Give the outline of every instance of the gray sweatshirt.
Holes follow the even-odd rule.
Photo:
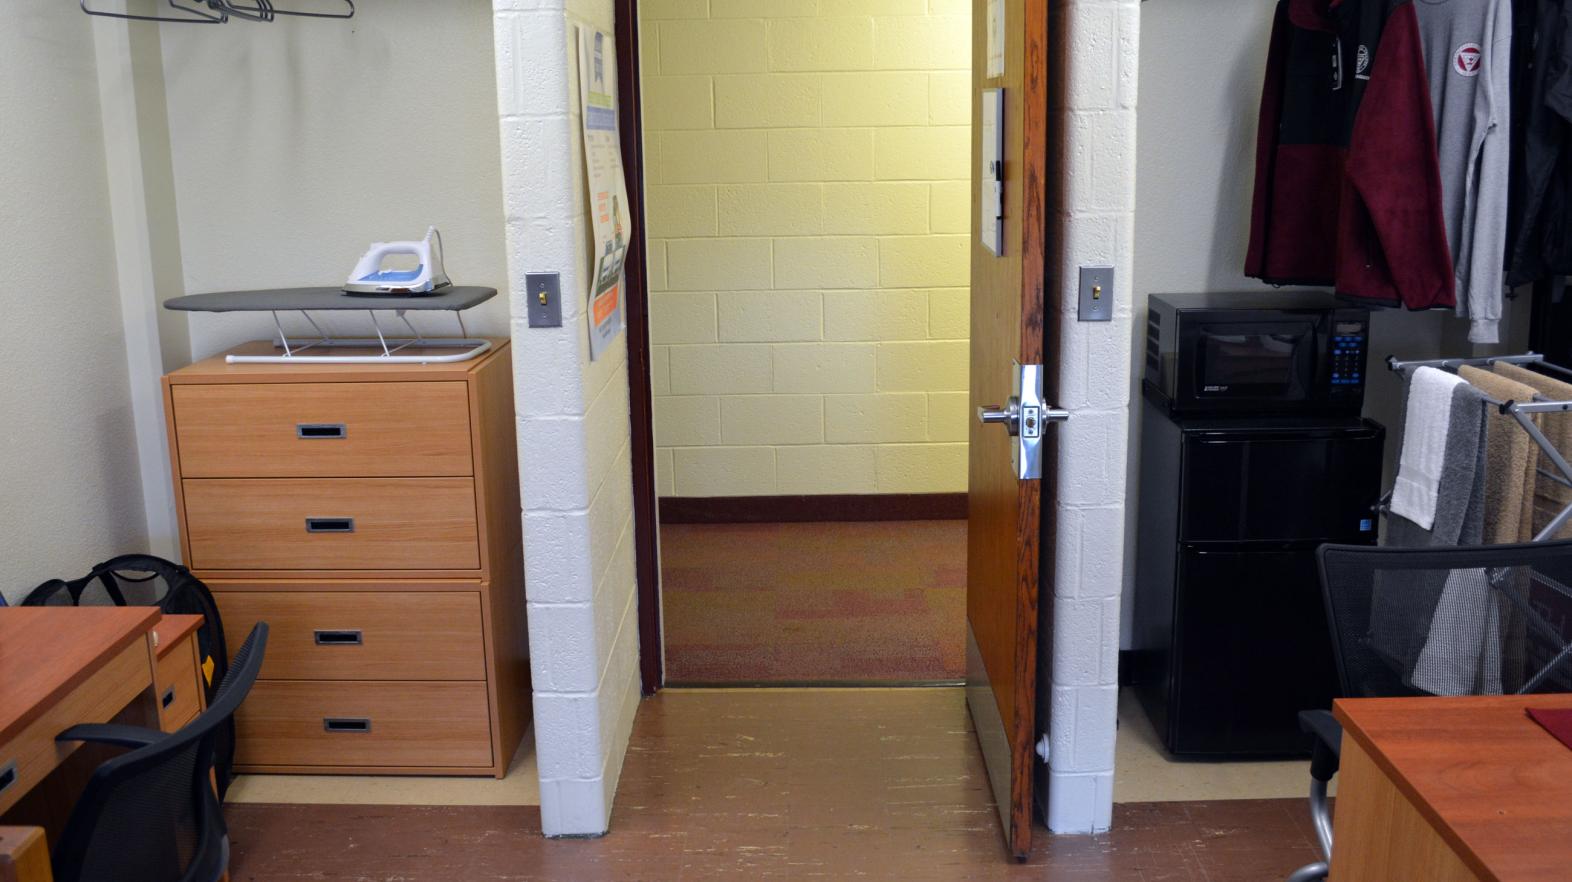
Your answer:
[[[1509,184],[1511,0],[1415,0],[1436,128],[1445,222],[1457,280],[1457,314],[1470,320],[1469,341],[1476,343],[1498,343],[1498,326],[1502,311]]]

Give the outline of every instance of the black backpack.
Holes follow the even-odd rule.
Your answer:
[[[206,701],[211,704],[228,671],[229,659],[221,619],[211,591],[184,566],[152,555],[129,554],[119,556],[93,567],[87,575],[73,580],[51,579],[38,586],[22,600],[21,606],[158,606],[164,614],[198,614],[205,618],[196,633]],[[231,719],[221,729],[215,751],[215,767],[220,799],[229,787],[234,754],[234,725]]]

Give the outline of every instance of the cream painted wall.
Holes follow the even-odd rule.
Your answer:
[[[1139,405],[1147,295],[1157,292],[1256,291],[1269,298],[1273,289],[1242,274],[1248,239],[1259,101],[1274,10],[1273,3],[1218,3],[1213,0],[1163,0],[1142,4],[1139,79],[1142,98],[1138,124],[1135,285],[1134,357],[1128,467],[1130,494],[1125,535],[1125,590],[1121,646],[1130,646],[1141,409]],[[1388,485],[1399,442],[1404,392],[1397,378],[1377,365],[1390,353],[1404,359],[1475,353],[1466,340],[1466,323],[1448,313],[1377,310],[1372,317],[1372,368],[1368,376],[1365,415],[1387,426]],[[1519,298],[1508,310],[1501,350],[1523,351],[1526,345],[1528,298]]]
[[[507,287],[491,5],[483,0],[435,3],[416,0],[384,0],[362,6],[350,22],[283,18],[263,27],[240,21],[221,27],[161,25],[171,147],[186,292],[341,284],[371,241],[421,238],[432,223],[443,232],[447,270],[456,283]],[[190,327],[192,356],[200,358],[242,341],[272,335],[267,316],[193,315]],[[505,295],[465,315],[471,331],[506,335],[509,312]],[[414,318],[421,329],[457,333],[452,318]],[[353,331],[370,326],[358,316],[329,319],[334,330]],[[310,330],[295,318],[291,331]]]
[[[0,237],[6,256],[7,381],[0,385],[0,407],[6,414],[5,443],[0,448],[0,482],[6,502],[0,506],[0,527],[7,569],[0,591],[12,603],[45,578],[80,575],[89,566],[115,554],[145,548],[147,540],[122,328],[91,23],[74,5],[41,0],[23,0],[8,7],[0,34],[0,120]]]
[[[970,70],[970,4],[951,0],[648,0],[640,4],[658,480],[661,496],[946,492],[966,489]]]

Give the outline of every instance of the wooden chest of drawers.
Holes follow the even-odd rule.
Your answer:
[[[510,344],[496,339],[493,350],[467,363],[427,365],[229,365],[220,355],[168,374],[164,384],[182,547],[187,564],[215,593],[229,644],[237,648],[257,620],[270,622],[270,639],[260,681],[238,715],[237,768],[243,772],[503,775],[529,722],[529,698]]]

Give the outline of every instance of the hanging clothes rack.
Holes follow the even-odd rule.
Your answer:
[[[167,0],[169,6],[180,15],[159,15],[135,14],[91,7],[88,0],[79,0],[80,10],[91,16],[137,21],[182,24],[224,24],[232,17],[257,22],[272,22],[278,16],[333,19],[349,19],[355,16],[354,0],[335,0],[335,4],[343,3],[343,11],[326,12],[284,9],[274,6],[274,0],[252,0],[248,3],[238,3],[234,0]]]
[[[1535,414],[1572,412],[1572,400],[1557,401],[1538,398],[1532,401],[1503,401],[1487,396],[1482,396],[1487,403],[1513,419],[1526,432],[1555,468],[1557,473],[1538,467],[1539,474],[1565,486],[1572,487],[1572,464],[1532,419]],[[1572,379],[1572,370],[1545,361],[1542,354],[1531,353],[1473,358],[1453,358],[1410,360],[1399,360],[1390,355],[1386,360],[1389,369],[1407,378],[1408,372],[1421,367],[1432,367],[1453,372],[1465,365],[1487,367],[1500,363],[1531,365]],[[1568,504],[1533,538],[1534,542],[1545,541],[1555,536],[1572,517],[1572,504]],[[1381,503],[1383,510],[1389,505],[1390,492]]]

